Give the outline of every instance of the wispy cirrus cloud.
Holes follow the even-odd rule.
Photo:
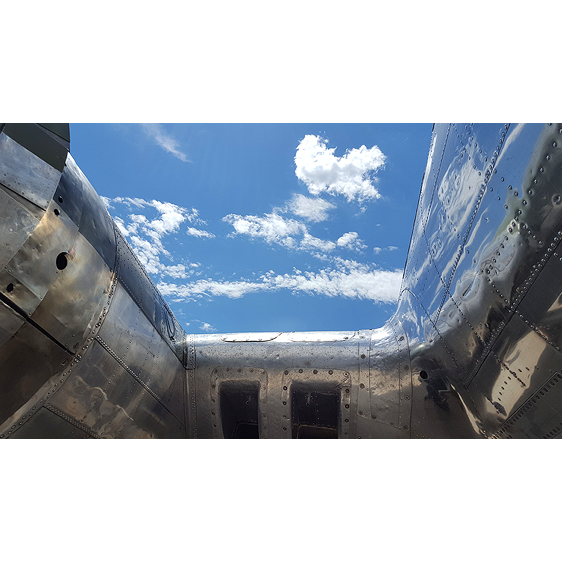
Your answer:
[[[187,163],[192,163],[185,154],[178,149],[179,142],[168,133],[164,129],[161,124],[153,123],[146,124],[141,124],[143,131],[162,148],[180,160]]]
[[[377,255],[382,251],[395,251],[399,249],[398,247],[394,246],[389,246],[385,248],[375,247],[373,249],[375,254]]]
[[[328,211],[337,207],[335,205],[320,198],[310,198],[300,194],[294,194],[288,205],[288,209],[294,214],[307,220],[313,222],[318,222],[327,220],[328,216]]]
[[[202,238],[213,238],[216,236],[215,235],[207,231],[198,229],[192,227],[188,227],[187,232],[188,235],[197,237]]]
[[[325,268],[315,272],[310,271],[304,272],[297,270],[290,274],[277,274],[271,270],[254,281],[248,280],[229,281],[223,280],[217,281],[212,279],[200,280],[182,285],[161,282],[158,286],[163,295],[182,300],[193,300],[204,296],[215,297],[240,298],[249,293],[288,290],[296,294],[301,293],[322,295],[332,297],[359,298],[381,303],[393,303],[397,301],[403,272],[402,270],[377,270],[373,264],[361,264],[352,260],[337,259],[334,267]]]
[[[367,149],[364,145],[357,149],[348,150],[342,158],[334,156],[335,148],[327,148],[328,140],[315,135],[306,135],[299,143],[295,157],[296,176],[306,184],[310,193],[316,195],[325,192],[331,195],[344,195],[349,202],[356,199],[360,202],[381,197],[374,185],[376,179],[374,175],[384,164],[386,157],[377,146]]]

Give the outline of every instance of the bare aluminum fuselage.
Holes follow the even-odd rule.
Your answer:
[[[198,335],[185,333],[116,226],[95,191],[69,155],[67,132],[54,126],[7,125],[0,131],[0,203],[2,243],[0,250],[0,437],[120,437],[263,438],[556,437],[562,433],[561,370],[562,316],[560,312],[562,289],[562,127],[553,125],[439,125],[434,128],[397,309],[384,327],[346,332],[277,333]]]

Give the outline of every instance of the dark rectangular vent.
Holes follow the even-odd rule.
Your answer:
[[[244,381],[224,381],[220,387],[220,409],[224,439],[255,439],[259,438],[259,428],[258,424],[259,414],[258,410],[259,382],[255,381],[246,382]]]
[[[322,385],[312,386],[310,384],[302,385],[295,383],[292,389],[292,439],[299,439],[315,439],[338,438],[338,433],[340,402],[340,391],[325,389]]]

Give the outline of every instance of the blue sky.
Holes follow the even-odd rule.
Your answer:
[[[71,153],[101,197],[188,333],[257,331],[355,330],[381,327],[395,309],[432,130],[429,124],[71,124]]]

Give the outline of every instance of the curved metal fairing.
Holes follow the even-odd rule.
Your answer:
[[[263,438],[556,437],[562,433],[561,311],[562,267],[562,125],[435,125],[396,312],[383,328],[340,332],[197,335],[185,333],[107,212],[103,204],[70,155],[68,127],[45,125],[4,125],[0,131],[0,203],[2,244],[0,251],[0,437],[136,437]]]

